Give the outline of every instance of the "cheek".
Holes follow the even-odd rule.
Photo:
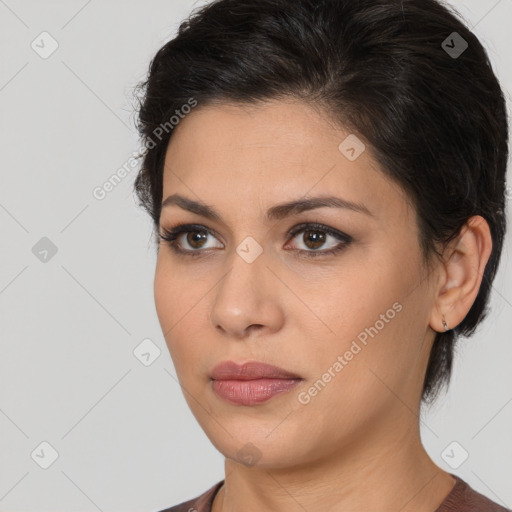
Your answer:
[[[389,304],[387,299],[376,295],[367,304],[367,308],[352,316],[344,315],[342,324],[338,324],[340,330],[343,334],[327,344],[323,345],[321,350],[309,351],[307,358],[310,362],[308,383],[297,398],[298,403],[294,409],[302,412],[309,428],[321,435],[328,430],[333,438],[342,438],[364,425],[368,425],[395,406],[396,398],[392,390],[397,392],[407,380],[411,370],[414,353],[402,346],[407,323],[405,306],[392,309],[393,303]],[[387,323],[379,317],[382,312],[385,316],[388,309]]]
[[[191,316],[197,316],[197,312],[201,305],[200,300],[207,292],[204,281],[198,279],[189,271],[175,264],[169,256],[165,254],[167,247],[162,247],[157,260],[154,279],[154,299],[157,312],[164,334],[172,328],[171,334],[179,328],[181,324],[190,322]]]
[[[195,285],[191,276],[176,271],[160,254],[156,266],[154,282],[154,298],[156,311],[167,346],[177,372],[188,380],[198,367],[197,363],[204,355],[204,322],[208,317],[206,308],[207,300],[201,300],[208,292],[209,288],[199,289],[199,283]],[[182,372],[182,368],[188,370]]]
[[[179,345],[178,340],[182,339],[180,333],[186,328],[187,320],[186,311],[192,309],[187,306],[187,301],[185,295],[187,290],[186,285],[176,272],[169,269],[169,265],[164,262],[162,256],[159,255],[157,262],[154,281],[154,299],[157,314],[164,337],[172,358],[176,365],[176,360],[181,359],[181,354],[178,359]]]
[[[303,339],[305,345],[302,350],[307,356],[314,374],[309,376],[315,381],[328,382],[325,387],[339,388],[342,393],[349,392],[352,396],[356,393],[363,400],[366,392],[373,394],[377,387],[386,393],[386,387],[378,378],[392,386],[407,376],[416,361],[423,336],[422,316],[425,312],[425,306],[420,287],[412,293],[416,279],[411,278],[411,274],[395,262],[384,268],[370,265],[366,265],[355,272],[353,267],[346,275],[336,277],[327,288],[328,293],[323,298],[319,295],[317,300],[310,296],[318,309],[321,320],[333,331],[323,338],[318,336],[313,351],[309,342],[318,330],[319,322],[313,315],[305,315],[301,331],[308,334]]]

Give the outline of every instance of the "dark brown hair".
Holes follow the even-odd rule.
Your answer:
[[[489,224],[493,246],[476,299],[464,320],[451,330],[436,335],[425,376],[422,399],[431,403],[450,379],[455,341],[461,336],[470,336],[485,316],[492,282],[499,264],[505,230],[505,181],[508,152],[508,126],[504,96],[486,53],[478,39],[448,6],[433,0],[216,0],[194,11],[179,27],[178,34],[155,53],[146,80],[137,85],[139,110],[137,126],[145,149],[134,187],[141,206],[151,215],[156,231],[159,225],[163,183],[163,163],[175,120],[188,110],[182,108],[193,101],[200,106],[215,102],[253,104],[260,101],[290,97],[321,107],[327,116],[359,136],[370,147],[383,171],[403,188],[417,215],[420,231],[420,245],[427,264],[442,253],[437,250],[456,237],[470,217],[481,214]]]

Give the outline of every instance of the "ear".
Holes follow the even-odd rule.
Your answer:
[[[445,332],[446,330],[442,323],[443,315],[449,330],[455,328],[465,317],[476,299],[483,277],[484,271],[492,250],[492,239],[488,223],[483,217],[478,215],[470,218],[462,229],[458,237],[448,245],[443,255],[443,262],[440,274],[438,286],[435,298],[435,306],[431,314],[430,323],[431,328],[439,332]]]

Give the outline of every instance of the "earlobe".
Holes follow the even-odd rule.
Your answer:
[[[459,236],[445,250],[446,257],[443,264],[444,270],[430,324],[432,328],[438,332],[445,332],[457,326],[466,316],[477,297],[483,277],[484,271],[492,250],[492,239],[487,221],[482,216],[472,216],[461,231]]]

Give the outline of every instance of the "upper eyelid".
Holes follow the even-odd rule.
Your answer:
[[[296,234],[309,228],[310,230],[316,229],[320,231],[324,231],[332,236],[340,238],[350,238],[349,235],[337,229],[321,223],[317,222],[302,222],[289,229],[287,232],[287,236],[295,236]]]

